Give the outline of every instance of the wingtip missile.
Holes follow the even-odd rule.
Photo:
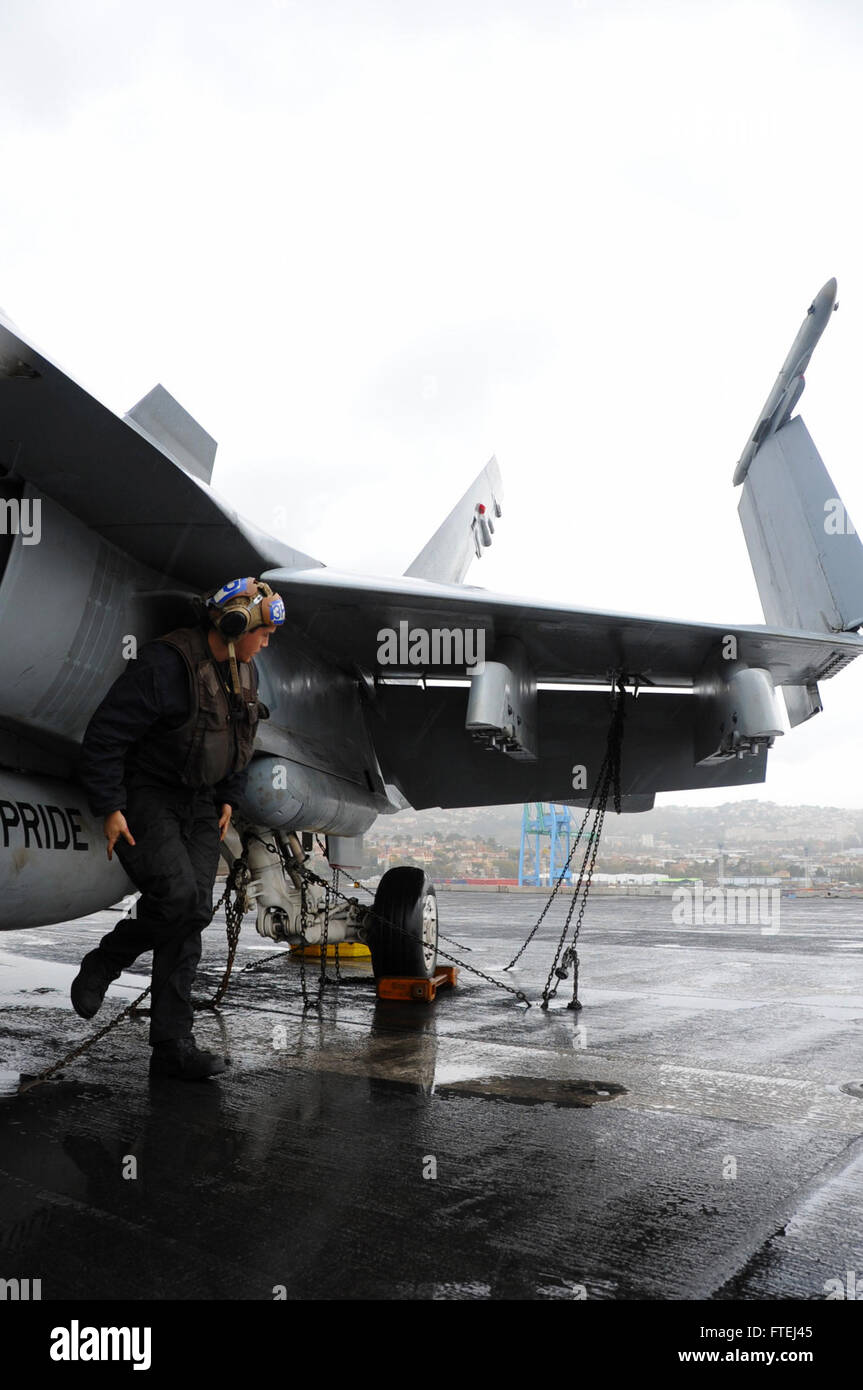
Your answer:
[[[733,480],[735,486],[744,482],[750,466],[761,444],[786,423],[800,398],[805,385],[804,374],[815,348],[833,312],[837,307],[837,280],[831,277],[816,295],[809,308],[782,367],[735,469]]]

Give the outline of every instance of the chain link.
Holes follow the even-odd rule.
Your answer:
[[[550,999],[555,997],[561,980],[567,978],[569,966],[573,967],[573,998],[567,1008],[581,1010],[578,994],[579,965],[577,944],[592,884],[609,795],[613,793],[615,811],[619,813],[621,808],[620,771],[626,691],[622,680],[615,679],[612,697],[612,714],[605,755],[590,804],[596,803],[595,817],[588,839],[577,882],[542,996],[541,1008],[547,1009]],[[579,894],[581,901],[575,929],[570,945],[564,951],[564,945]]]
[[[317,1005],[319,1009],[322,1005],[322,1000],[327,980],[326,972],[329,931],[330,903],[330,889],[328,885],[325,889],[324,902],[324,919],[319,946],[320,954],[320,966]]]
[[[228,955],[223,977],[212,999],[208,1001],[196,1002],[194,1007],[198,1009],[216,1009],[224,996],[229,984],[239,939],[244,913],[239,906],[251,877],[247,862],[250,836],[243,839],[242,853],[234,862],[227,876],[225,891],[213,910],[213,916],[224,905],[225,911],[228,951]]]
[[[522,945],[509,963],[502,969],[511,970],[529,946],[555,899],[563,883],[579,844],[589,818],[594,808],[594,803],[600,784],[600,779],[598,779],[593,791],[590,801],[565,863],[550,895],[535,924]]]
[[[341,977],[339,953],[340,947],[340,941],[335,941],[334,946],[335,982],[337,988],[341,983]],[[333,892],[337,897],[339,892],[340,870],[336,865],[333,870]]]
[[[150,993],[151,986],[149,986],[114,1018],[97,1032],[67,1054],[57,1062],[29,1081],[19,1085],[18,1094],[22,1094],[32,1088],[45,1082],[107,1034],[126,1018],[133,1015],[141,1001]]]
[[[308,994],[306,978],[305,952],[308,944],[307,934],[308,916],[307,887],[305,878],[303,880],[301,890],[300,935],[300,970],[301,988],[304,1012],[313,1006]],[[281,846],[279,846],[277,851],[282,859]],[[317,1001],[318,1008],[321,1001]]]

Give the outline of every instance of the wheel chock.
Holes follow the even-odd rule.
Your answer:
[[[338,957],[343,962],[349,959],[358,959],[369,960],[371,956],[370,950],[365,944],[358,942],[339,942],[338,947]],[[291,944],[291,953],[295,955],[301,954],[306,958],[320,959],[322,951],[321,944],[308,945],[303,947],[301,943]],[[329,942],[326,949],[327,960],[335,959],[337,952],[337,948],[335,944]]]
[[[377,997],[381,999],[404,1000],[434,1001],[438,989],[445,986],[455,986],[457,979],[457,969],[453,967],[439,967],[431,979],[419,977],[380,977],[377,982]]]

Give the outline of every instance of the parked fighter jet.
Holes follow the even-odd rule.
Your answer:
[[[792,728],[821,710],[818,686],[863,651],[863,549],[801,418],[792,417],[810,355],[836,304],[832,279],[815,299],[739,463],[740,512],[767,626],[705,624],[584,610],[496,594],[462,584],[471,559],[491,543],[503,496],[497,463],[484,468],[402,578],[359,577],[334,570],[241,520],[209,487],[216,443],[159,385],[121,420],[75,383],[4,319],[0,323],[0,912],[3,929],[47,925],[114,905],[133,888],[117,860],[107,861],[101,826],[90,814],[75,772],[79,743],[93,710],[139,644],[188,621],[189,598],[234,576],[265,578],[285,598],[288,621],[259,662],[260,693],[272,716],[260,726],[246,794],[222,851],[231,860],[242,851],[238,831],[258,830],[247,852],[259,933],[279,940],[300,939],[300,878],[285,869],[303,858],[299,832],[322,832],[331,866],[360,865],[361,838],[377,815],[401,809],[551,801],[585,804],[605,751],[610,682],[623,680],[645,692],[629,709],[620,770],[623,809],[649,809],[657,791],[749,785],[765,780],[767,751],[784,730],[776,699],[781,690]],[[438,929],[433,887],[420,871],[396,867],[382,879],[375,907],[398,931],[376,930],[365,909],[345,906],[329,918],[329,941],[368,936],[376,974],[432,973]],[[320,898],[308,904],[307,941],[321,939]]]

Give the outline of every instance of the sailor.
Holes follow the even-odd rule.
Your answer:
[[[91,717],[82,744],[79,772],[93,814],[102,817],[109,861],[114,851],[141,896],[132,911],[85,956],[70,991],[73,1007],[82,1018],[94,1017],[111,982],[143,952],[153,950],[150,1026],[150,1074],[197,1081],[224,1071],[228,1060],[198,1048],[193,1036],[192,986],[201,951],[201,932],[210,922],[219,848],[245,786],[258,720],[270,714],[257,697],[257,670],[253,659],[285,619],[284,602],[265,582],[248,578],[233,580],[203,599],[199,626],[178,628],[143,646]]]

